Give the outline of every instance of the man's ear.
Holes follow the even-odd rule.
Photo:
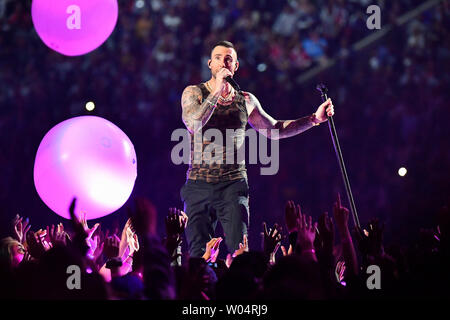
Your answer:
[[[239,61],[236,61],[236,65],[234,71],[235,72],[238,70],[239,66]]]
[[[208,67],[211,69],[210,63],[211,65],[211,59],[209,59],[208,62]]]

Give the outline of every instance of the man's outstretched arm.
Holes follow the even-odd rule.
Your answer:
[[[326,111],[329,116],[334,115],[334,108],[330,99],[320,105],[315,113],[295,120],[276,120],[265,112],[257,98],[252,93],[245,93],[246,101],[250,111],[248,121],[253,128],[269,138],[274,139],[278,138],[279,139],[290,137],[303,132],[323,122],[327,121]],[[272,136],[271,129],[278,129],[278,136]],[[262,129],[267,129],[265,130],[259,131]]]

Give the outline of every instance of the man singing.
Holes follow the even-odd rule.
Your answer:
[[[226,81],[226,77],[233,76],[239,67],[236,50],[231,42],[221,41],[213,46],[208,66],[211,71],[211,77],[207,82],[186,87],[182,95],[182,120],[191,134],[191,157],[186,182],[182,187],[180,193],[188,219],[186,234],[190,257],[203,257],[207,241],[213,239],[217,221],[221,222],[228,251],[233,253],[246,238],[249,221],[249,205],[248,184],[245,163],[232,161],[227,163],[226,159],[235,159],[234,154],[226,153],[236,153],[236,148],[223,148],[221,157],[224,161],[211,161],[210,153],[204,152],[212,140],[204,139],[195,139],[195,134],[212,128],[220,130],[225,135],[226,129],[233,129],[240,137],[233,137],[242,141],[247,122],[255,129],[269,138],[284,138],[294,136],[326,121],[328,116],[334,115],[333,105],[330,99],[320,105],[314,114],[294,120],[275,120],[265,112],[257,98],[249,92],[238,92]],[[272,136],[271,129],[277,129],[278,135]]]

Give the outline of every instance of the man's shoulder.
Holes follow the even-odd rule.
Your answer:
[[[246,91],[242,91],[239,93],[241,93],[244,99],[246,108],[247,110],[247,114],[250,115],[253,111],[254,109],[258,107],[259,103],[257,99],[251,92]]]
[[[183,109],[185,106],[189,106],[193,103],[197,104],[202,101],[202,91],[198,86],[194,85],[188,85],[183,91],[181,99],[181,105]]]
[[[255,104],[258,100],[255,95],[250,92],[246,91],[241,91],[241,93],[243,96],[246,102],[246,103]]]
[[[201,92],[200,84],[195,84],[197,85],[189,85],[183,90],[183,94],[185,92],[189,92],[196,93]]]

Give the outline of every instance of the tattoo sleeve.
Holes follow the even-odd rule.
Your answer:
[[[290,137],[301,133],[309,129],[315,125],[313,120],[313,116],[307,116],[294,120],[275,120],[263,110],[257,98],[251,94],[248,94],[247,102],[252,104],[254,108],[253,109],[249,117],[249,121],[253,128],[259,131],[263,134],[272,139],[280,139]],[[278,135],[274,135],[272,138],[271,130],[275,129],[279,130],[278,131]]]
[[[202,99],[202,93],[199,87],[193,86],[188,86],[184,91],[182,95],[182,117],[183,121],[188,129],[191,133],[199,131],[209,120],[213,113],[219,97],[219,93],[215,94],[211,93],[203,102]]]
[[[309,129],[314,126],[314,123],[311,116],[307,116],[294,120],[280,120],[275,124],[274,128],[279,130],[279,138],[285,138],[293,136],[301,133]]]

